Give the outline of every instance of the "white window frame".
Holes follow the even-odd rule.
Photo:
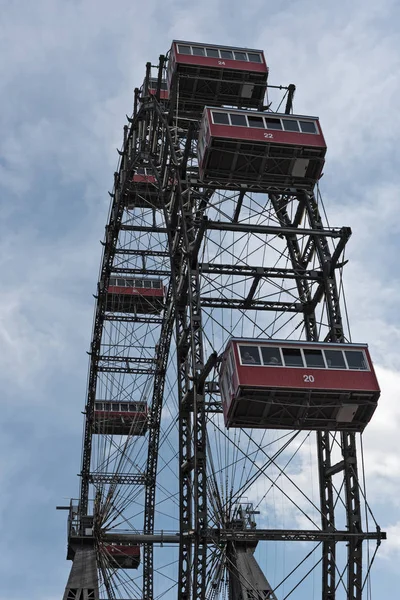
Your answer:
[[[263,64],[262,53],[255,51],[250,53],[253,54],[257,54],[260,58],[260,62],[250,61],[248,51],[236,49],[237,50],[229,48],[231,47],[217,48],[211,46],[196,45],[181,43],[176,43],[177,54],[184,56],[198,56],[201,58],[218,58],[222,60],[232,60],[240,62],[247,62],[251,64]],[[192,52],[194,47],[198,48],[202,48],[204,51],[204,56],[196,55]],[[207,48],[218,51],[218,57],[207,56]],[[223,50],[232,52],[233,56],[232,58],[226,58],[222,57],[221,52]],[[180,46],[185,46],[190,48],[190,54],[181,53],[179,49]],[[235,56],[235,52],[240,52],[245,55],[246,59],[237,59]]]
[[[229,112],[228,112],[224,110],[215,110],[213,109],[209,112],[211,112],[212,122],[212,124],[217,125],[227,126],[231,126],[231,124],[229,116]],[[214,113],[221,114],[226,114],[228,117],[228,123],[226,124],[215,123],[214,118]]]
[[[265,115],[263,116],[264,120],[265,128],[269,131],[285,131],[284,127],[283,126],[281,117],[275,117],[272,113],[270,117],[268,114],[268,117]],[[271,128],[271,130],[267,125],[266,118],[274,118],[275,119],[280,121],[281,125],[281,129],[275,129]]]
[[[249,127],[247,116],[246,114],[242,115],[245,119],[246,125],[237,125],[232,123],[231,119],[231,115],[236,114],[234,113],[228,113],[229,117],[229,125],[233,127]]]
[[[308,119],[297,119],[299,127],[299,133],[307,135],[321,135],[319,129],[318,125],[316,120]],[[309,132],[303,132],[300,125],[300,121],[309,122],[313,123],[315,127],[316,131],[316,132],[313,133]]]
[[[276,365],[262,363],[262,366],[267,367],[280,368],[285,367],[283,357],[282,348],[281,346],[267,345],[262,345],[261,344],[260,349],[264,347],[265,348],[271,347],[277,349],[278,349],[280,357],[281,363]],[[260,352],[261,354],[261,359],[262,357],[262,352]]]
[[[345,362],[347,369],[347,370],[355,372],[362,372],[371,371],[364,349],[360,348],[358,349],[354,348],[350,348],[348,349],[341,349],[342,351]],[[363,358],[365,363],[367,367],[366,369],[354,369],[349,367],[346,355],[346,352],[360,352],[363,354]]]
[[[240,365],[246,367],[264,367],[264,366],[262,362],[262,358],[260,350],[260,345],[256,344],[248,343],[240,343],[237,345],[238,349],[238,353]],[[258,350],[258,352],[260,360],[260,364],[244,363],[242,362],[242,358],[240,348],[241,346],[252,347],[256,347]]]

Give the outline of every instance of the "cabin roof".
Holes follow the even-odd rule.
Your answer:
[[[364,343],[331,342],[315,341],[289,340],[245,338],[231,337],[226,345],[232,342],[241,343],[249,343],[257,345],[266,343],[268,344],[283,345],[294,346],[292,345],[301,346],[317,346],[338,347],[342,348],[344,347],[349,348],[353,347],[358,348],[368,348],[368,344]]]
[[[239,47],[228,45],[223,45],[211,43],[199,42],[180,40],[172,40],[172,44],[184,44],[205,47],[228,49],[231,49],[240,51],[241,50],[253,52],[258,52],[264,54],[264,51],[260,49],[256,49],[247,47],[242,47],[244,46]]]
[[[204,109],[204,113],[208,109],[213,111],[229,113],[231,112],[236,113],[240,113],[249,114],[253,116],[267,116],[279,118],[308,119],[319,120],[318,116],[294,114],[278,113],[266,111],[260,111],[249,109],[244,109],[224,107],[217,107],[205,105]]]

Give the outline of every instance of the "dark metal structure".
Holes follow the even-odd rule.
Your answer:
[[[284,93],[285,113],[274,114],[265,98],[268,71],[262,51],[174,41],[170,52],[155,68],[148,62],[143,87],[135,90],[134,112],[124,132],[119,165],[114,180],[97,292],[89,367],[79,500],[68,507],[68,558],[74,561],[63,600],[113,600],[171,598],[182,600],[247,600],[284,599],[297,589],[309,598],[311,588],[323,600],[360,600],[368,586],[373,553],[363,554],[363,547],[375,542],[377,548],[386,535],[370,524],[371,516],[357,464],[357,434],[331,418],[314,433],[296,415],[284,421],[284,431],[225,427],[219,382],[223,352],[230,338],[273,339],[346,344],[351,340],[341,316],[342,287],[336,281],[345,263],[344,250],[352,231],[347,227],[331,228],[324,221],[316,183],[321,171],[326,147],[316,118],[292,116],[294,86],[269,86],[268,92]],[[216,130],[210,138],[201,117],[207,104],[233,129],[232,115],[245,115],[247,129],[272,126],[292,133],[261,145],[259,140],[247,146],[243,137]],[[309,139],[320,136],[316,147],[302,141],[308,127]],[[304,488],[318,469],[318,485]],[[281,555],[289,541],[293,552]],[[205,110],[215,125],[212,109]]]

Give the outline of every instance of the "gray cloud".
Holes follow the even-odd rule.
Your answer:
[[[392,511],[399,484],[395,434],[385,435],[387,421],[398,419],[396,404],[397,375],[399,330],[396,303],[400,293],[396,258],[398,251],[398,176],[396,168],[399,121],[395,119],[398,93],[399,40],[395,25],[400,13],[395,1],[324,4],[314,0],[276,3],[255,0],[244,5],[223,0],[192,5],[179,1],[140,3],[122,0],[116,5],[103,1],[38,0],[33,3],[9,3],[2,7],[0,49],[3,59],[0,69],[0,195],[0,255],[3,289],[0,301],[0,379],[3,385],[1,439],[0,481],[2,485],[0,517],[5,532],[0,548],[4,559],[0,567],[1,593],[10,600],[33,599],[60,598],[69,565],[62,563],[65,546],[63,517],[53,512],[54,505],[78,489],[75,474],[79,469],[81,423],[93,302],[100,252],[98,240],[102,238],[108,206],[107,189],[111,187],[126,112],[130,113],[134,87],[141,84],[147,59],[156,64],[159,54],[167,51],[172,37],[263,47],[271,67],[271,83],[297,83],[296,111],[320,115],[329,148],[325,177],[322,181],[329,216],[334,225],[352,224],[355,238],[350,241],[347,289],[354,339],[370,341],[381,365],[381,378],[389,391],[365,441],[372,482],[384,482],[391,498],[378,498],[380,511]],[[24,579],[14,583],[23,563]],[[384,472],[377,473],[384,453]],[[382,581],[378,567],[374,579]],[[396,517],[386,520],[395,527]]]

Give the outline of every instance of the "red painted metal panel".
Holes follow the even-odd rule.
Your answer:
[[[139,174],[135,174],[134,176],[133,174],[132,181],[135,183],[143,183],[156,184],[156,179],[154,176],[148,175]]]
[[[231,341],[233,347],[237,377],[233,378],[234,389],[233,393],[235,394],[239,386],[296,389],[332,390],[339,391],[343,390],[356,391],[380,391],[379,386],[368,349],[364,346],[352,346],[343,344],[339,346],[316,344],[284,344],[275,342],[270,344],[275,347],[301,347],[311,349],[332,349],[337,348],[352,349],[362,349],[365,353],[371,371],[328,369],[304,367],[289,367],[281,366],[277,367],[257,365],[253,366],[240,365],[238,345],[242,344],[246,345],[245,341],[241,342]],[[308,375],[313,375],[314,381],[304,381]]]
[[[326,143],[320,125],[318,121],[313,121],[319,130],[318,134],[285,131],[251,127],[214,124],[210,113],[210,109],[207,109],[207,122],[204,123],[204,127],[209,127],[210,133],[210,137],[218,138],[256,141],[266,143],[286,144],[290,145],[326,148]],[[269,113],[267,114],[263,113],[257,116],[264,116],[279,117],[280,115]],[[207,146],[209,141],[208,136],[206,136]]]
[[[160,93],[160,100],[168,100],[169,98],[169,94],[168,90],[162,90],[161,88]],[[150,95],[156,95],[156,90],[154,90],[150,89],[149,91]]]
[[[121,295],[128,295],[137,296],[137,295],[149,297],[164,297],[164,289],[142,288],[134,288],[118,286],[108,286],[108,293],[112,294]]]
[[[326,148],[326,144],[322,133],[318,134],[309,134],[285,131],[270,130],[251,127],[244,127],[224,125],[217,125],[210,122],[210,129],[211,137],[229,139],[235,139],[253,141],[265,143],[283,144],[310,147],[317,147]]]
[[[237,365],[239,381],[241,386],[258,387],[269,387],[301,389],[336,390],[379,391],[378,383],[373,372],[369,371],[358,371],[311,368],[255,366],[243,366]],[[310,381],[310,374],[315,379]]]
[[[266,64],[246,61],[235,60],[198,56],[181,54],[177,53],[176,56],[176,64],[182,64],[209,68],[224,69],[228,69],[240,71],[247,71],[263,73],[267,73],[267,69]]]
[[[131,412],[108,411],[100,410],[94,410],[95,416],[102,417],[106,417],[109,419],[114,418],[119,419],[117,418],[123,417],[130,418],[138,421],[147,419],[147,411],[139,413]]]
[[[122,556],[120,555],[137,557],[140,556],[140,546],[138,545],[127,546],[123,545],[108,545],[104,544],[105,550],[110,554],[114,556]]]

